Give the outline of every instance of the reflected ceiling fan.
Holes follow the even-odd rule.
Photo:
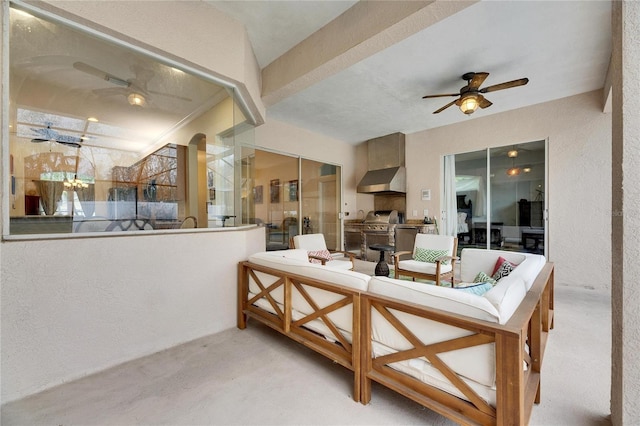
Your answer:
[[[467,85],[461,88],[459,93],[430,95],[423,96],[423,99],[430,98],[454,96],[459,96],[459,98],[449,103],[432,113],[435,114],[439,113],[451,106],[455,104],[460,108],[462,112],[468,115],[472,114],[479,107],[484,109],[491,106],[492,102],[486,99],[483,95],[485,93],[526,85],[530,79],[523,78],[490,86],[480,89],[482,84],[489,75],[487,72],[468,72],[463,75],[462,79],[467,81]]]
[[[31,142],[36,143],[50,142],[54,142],[76,148],[81,148],[84,140],[82,137],[78,137],[69,135],[63,135],[51,128],[52,123],[46,123],[48,127],[44,128],[30,128],[39,136],[32,139],[31,138]]]
[[[116,95],[124,95],[132,106],[145,106],[147,102],[151,101],[151,95],[158,95],[175,99],[191,103],[192,99],[168,93],[160,92],[147,89],[148,82],[154,77],[154,73],[149,69],[135,65],[131,67],[135,77],[127,80],[113,75],[97,68],[82,62],[75,62],[72,66],[76,69],[87,74],[94,76],[120,87],[97,89],[92,91],[97,94],[109,96]]]

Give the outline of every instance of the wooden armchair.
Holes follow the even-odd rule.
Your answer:
[[[448,236],[431,234],[417,234],[415,240],[413,252],[405,251],[394,253],[395,278],[398,279],[403,275],[412,277],[414,282],[416,278],[436,281],[436,285],[441,285],[441,280],[445,279],[449,279],[453,288],[455,281],[455,263],[458,259],[456,256],[458,239],[452,236]],[[411,253],[413,258],[401,261],[400,257]]]
[[[294,248],[308,250],[310,263],[314,261],[333,268],[353,270],[354,266],[354,254],[346,251],[329,251],[327,247],[323,234],[319,233],[313,234],[296,235],[291,239],[290,248]]]

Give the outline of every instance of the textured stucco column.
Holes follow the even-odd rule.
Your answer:
[[[640,29],[640,1],[613,1],[612,17],[613,43],[612,64],[613,70],[612,176],[612,361],[611,406],[613,425],[640,425],[640,335],[640,118]]]

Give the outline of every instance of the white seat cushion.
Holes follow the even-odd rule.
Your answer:
[[[409,271],[434,275],[436,272],[436,264],[434,263],[423,262],[410,259],[411,260],[407,260],[399,261],[398,265],[400,269]],[[446,273],[452,271],[452,265],[450,264],[447,265],[441,264],[440,273]]]

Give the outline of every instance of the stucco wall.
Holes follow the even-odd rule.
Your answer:
[[[407,211],[428,209],[431,215],[440,214],[440,194],[443,156],[493,147],[549,139],[548,163],[549,175],[548,190],[549,228],[549,240],[546,244],[549,260],[556,263],[556,283],[604,290],[611,287],[611,260],[608,255],[611,249],[611,116],[602,112],[600,91],[593,92],[486,117],[472,119],[465,122],[408,135],[406,140],[407,192]],[[420,189],[431,189],[431,201],[421,201]]]
[[[613,44],[612,64],[613,98],[613,113],[614,119],[612,152],[613,162],[612,185],[612,261],[616,266],[612,272],[612,366],[611,401],[612,422],[614,426],[640,424],[640,334],[640,309],[640,264],[637,260],[640,256],[640,193],[640,121],[637,116],[640,105],[640,42],[640,3],[631,1],[614,2],[612,10]]]
[[[2,276],[1,299],[2,370],[1,397],[3,403],[172,346],[233,327],[236,322],[236,263],[265,248],[264,228],[251,227],[243,231],[217,231],[203,230],[140,236],[123,236],[56,240],[4,242],[1,247],[0,270]]]

